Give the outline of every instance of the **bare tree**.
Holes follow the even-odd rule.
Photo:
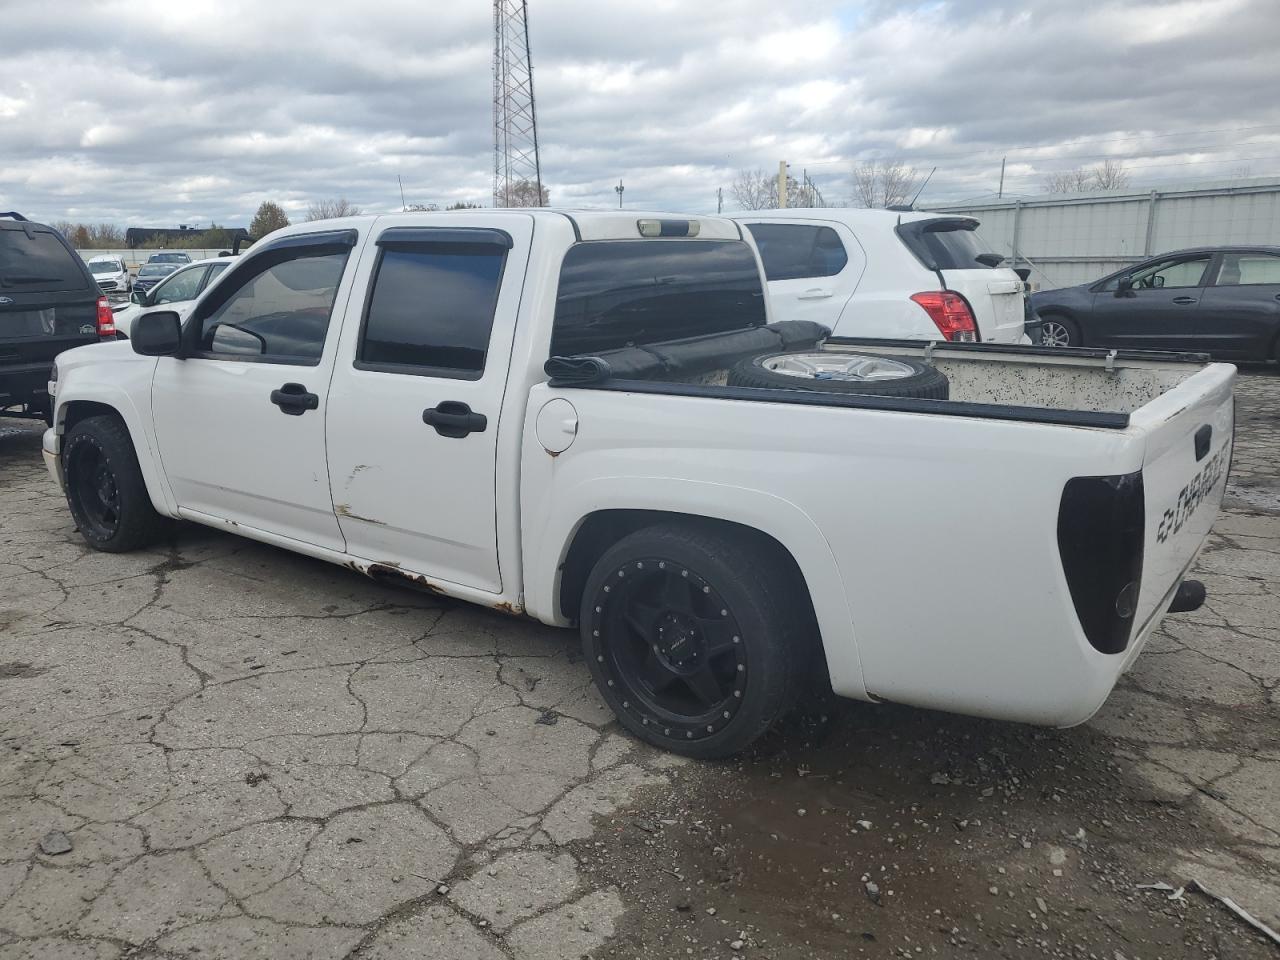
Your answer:
[[[60,233],[70,241],[73,237],[77,225],[67,220],[60,220],[52,223],[53,228]]]
[[[108,248],[124,246],[124,235],[118,226],[108,223],[99,223],[88,228],[90,246],[97,248]]]
[[[444,209],[449,210],[480,209],[482,204],[466,201],[459,201],[449,205]]]
[[[744,169],[739,171],[730,187],[732,196],[739,207],[746,210],[765,209],[773,209],[778,207],[778,183],[777,176],[759,169],[751,170]],[[788,207],[814,206],[813,192],[804,188],[795,178],[787,177],[786,187]]]
[[[1102,164],[1091,168],[1079,167],[1064,171],[1047,174],[1044,180],[1045,191],[1051,193],[1073,193],[1098,191],[1124,188],[1129,184],[1129,177],[1120,160],[1109,159]]]
[[[409,204],[406,209],[410,212],[434,212],[440,209],[438,205],[434,203],[429,203],[425,204]]]
[[[309,205],[306,217],[307,221],[315,221],[360,215],[362,212],[361,208],[352,204],[345,198],[315,201]]]
[[[730,187],[731,193],[739,208],[747,210],[765,209],[776,207],[776,178],[759,169],[751,170],[744,169],[739,171]]]
[[[540,187],[535,181],[527,179],[520,179],[511,183],[508,188],[503,203],[495,203],[495,206],[510,207],[544,207],[550,205],[549,191],[545,184]]]
[[[920,176],[917,170],[900,159],[873,161],[859,165],[853,171],[854,192],[853,203],[869,208],[879,208],[905,204],[911,201],[919,185]]]
[[[1129,183],[1129,177],[1121,161],[1116,159],[1108,159],[1102,164],[1092,169],[1092,189],[1097,190],[1108,190],[1125,188]]]

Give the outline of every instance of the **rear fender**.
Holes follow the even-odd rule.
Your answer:
[[[576,534],[588,516],[605,510],[644,510],[720,520],[751,528],[772,538],[791,554],[805,580],[817,620],[834,691],[844,697],[868,700],[849,606],[834,554],[815,522],[792,502],[754,489],[687,480],[636,476],[599,478],[565,490],[558,490],[551,511],[542,513],[543,521],[524,537],[525,597],[528,612],[544,622],[569,625],[558,604],[561,570]]]

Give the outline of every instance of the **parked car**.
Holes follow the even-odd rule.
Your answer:
[[[918,212],[871,209],[823,208],[751,211],[733,216],[750,230],[760,251],[776,318],[812,320],[830,327],[837,336],[921,339],[966,342],[1024,343],[1024,287],[1014,270],[1002,266],[1003,258],[989,250],[976,232],[979,222],[971,218]]]
[[[145,292],[149,290],[163,279],[178,269],[179,264],[167,263],[155,263],[149,262],[139,268],[134,284],[135,291]]]
[[[1158,256],[1088,284],[1033,294],[1032,303],[1042,322],[1043,343],[1048,346],[1089,346],[1201,352],[1229,360],[1280,360],[1280,246],[1233,246],[1189,249]]]
[[[12,415],[46,417],[50,407],[47,389],[54,358],[64,350],[115,336],[110,305],[87,266],[58,230],[50,226],[30,221],[15,211],[0,213],[0,411]]]
[[[290,226],[261,240],[202,295],[184,324],[174,311],[151,311],[136,319],[131,340],[63,353],[55,371],[56,412],[42,449],[84,539],[95,550],[130,551],[162,534],[165,517],[184,518],[344,565],[369,576],[579,630],[589,671],[622,725],[644,740],[691,756],[722,756],[745,748],[795,704],[810,673],[825,666],[835,693],[1054,726],[1081,723],[1099,707],[1168,608],[1194,609],[1197,591],[1181,581],[1208,533],[1224,489],[1233,432],[1233,366],[1107,356],[1099,350],[1041,361],[1042,352],[971,344],[830,340],[816,323],[772,322],[754,249],[727,219],[535,209],[368,216]],[[866,395],[843,388],[894,374],[909,379],[924,369],[951,382],[951,400]],[[788,381],[788,389],[740,385],[761,368]]]
[[[110,298],[127,296],[133,288],[133,278],[123,260],[117,256],[101,255],[90,258],[87,264],[99,287]]]
[[[190,255],[184,252],[179,251],[156,252],[149,256],[148,263],[172,264],[181,265],[188,264],[192,262]]]
[[[147,291],[135,291],[131,296],[129,304],[117,310],[114,315],[117,336],[123,339],[128,337],[133,323],[137,316],[149,308],[164,306],[177,312],[184,321],[197,297],[234,261],[228,257],[203,260],[178,268]]]

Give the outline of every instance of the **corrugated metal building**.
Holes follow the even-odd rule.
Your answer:
[[[1030,199],[1005,199],[930,206],[929,210],[970,215],[982,222],[978,231],[993,249],[1014,260],[1014,266],[1032,266],[1032,280],[1041,290],[1087,282],[1153,255],[1194,246],[1256,243],[1280,245],[1280,178],[1249,178],[1156,189],[1132,187],[1113,191],[1071,194],[1050,194]]]

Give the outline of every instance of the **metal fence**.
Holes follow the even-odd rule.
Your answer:
[[[1131,188],[1095,193],[1048,195],[1031,199],[999,200],[932,206],[933,211],[970,215],[982,222],[978,232],[994,250],[1012,259],[1014,266],[1031,266],[1033,283],[1045,289],[1087,282],[1153,255],[1188,247],[1236,244],[1280,244],[1280,178],[1252,178],[1156,189]]]

